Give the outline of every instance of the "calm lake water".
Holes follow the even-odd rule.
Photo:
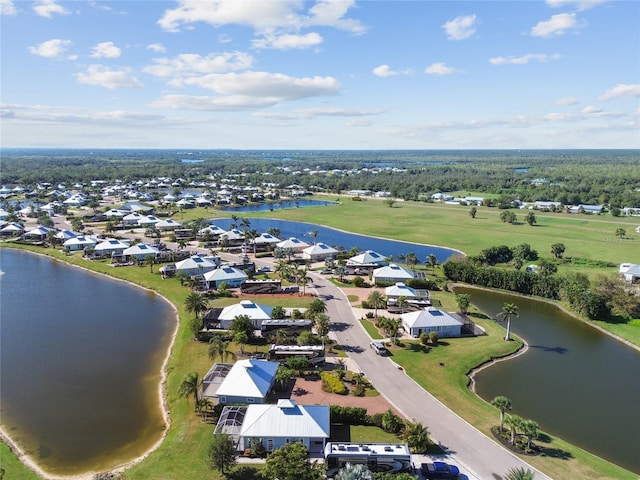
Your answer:
[[[165,427],[158,393],[162,366],[176,321],[173,309],[158,295],[45,257],[9,249],[0,249],[1,289],[0,327],[1,423],[4,430],[45,471],[58,475],[72,475],[94,470],[106,470],[138,457],[160,439]]]
[[[297,208],[325,206],[334,205],[336,202],[305,199],[297,199],[295,200],[283,200],[278,202],[253,204],[249,205],[228,207],[222,207],[222,210],[235,213],[258,212],[274,211],[276,210]]]
[[[596,329],[577,320],[550,304],[512,295],[469,288],[456,288],[456,293],[470,293],[473,305],[495,319],[505,302],[518,305],[519,317],[511,320],[512,331],[528,342],[530,348],[525,354],[490,366],[475,375],[477,393],[487,401],[501,394],[512,400],[514,413],[538,421],[542,429],[636,473],[640,473],[640,416],[637,409],[640,404],[640,352],[626,346]]]
[[[457,252],[449,248],[416,244],[406,242],[376,238],[345,232],[322,226],[307,223],[263,218],[250,218],[250,228],[255,229],[259,232],[264,232],[270,228],[280,228],[280,234],[279,238],[284,239],[295,237],[311,245],[314,241],[325,243],[332,246],[340,246],[348,250],[356,246],[360,251],[372,250],[386,257],[391,255],[397,262],[397,256],[401,254],[405,255],[410,252],[414,252],[420,262],[424,263],[428,255],[432,253],[436,256],[437,260],[441,263]],[[215,219],[210,222],[227,231],[232,223],[232,219]],[[318,234],[315,239],[310,235],[313,230],[317,230]]]

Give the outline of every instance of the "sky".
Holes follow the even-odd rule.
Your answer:
[[[378,0],[207,0],[121,1],[0,0],[0,146],[31,148],[292,149],[316,150],[455,149],[576,149],[640,148],[640,2],[633,0],[390,1]]]

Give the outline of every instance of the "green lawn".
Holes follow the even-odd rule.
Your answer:
[[[375,340],[379,340],[384,338],[380,333],[378,329],[373,322],[373,321],[366,319],[361,319],[360,321],[364,328],[372,339]]]
[[[381,201],[372,200],[357,202],[343,199],[342,206],[283,210],[277,212],[278,218],[324,225],[362,234],[455,248],[473,255],[488,247],[504,244],[512,247],[527,242],[543,256],[547,256],[552,243],[565,243],[567,256],[610,262],[616,265],[637,258],[640,236],[621,240],[614,237],[618,226],[631,232],[634,225],[633,219],[576,215],[536,213],[538,225],[508,225],[499,221],[500,210],[479,207],[476,219],[470,219],[468,207],[398,201],[392,209]],[[167,399],[172,421],[165,440],[148,458],[126,471],[126,479],[150,479],[221,478],[216,472],[211,472],[205,461],[212,427],[193,414],[193,405],[177,397],[177,387],[186,373],[196,371],[202,376],[210,366],[206,344],[194,342],[189,329],[190,316],[184,309],[183,304],[188,291],[177,279],[162,280],[155,267],[152,275],[147,267],[113,268],[102,262],[88,262],[75,255],[66,257],[50,248],[45,252],[65,261],[136,283],[161,293],[176,306],[181,322],[167,370]],[[393,359],[399,363],[421,384],[466,419],[485,432],[496,422],[497,411],[466,389],[468,371],[492,356],[505,354],[517,346],[516,342],[505,343],[501,340],[503,332],[492,322],[477,318],[490,335],[473,339],[449,340],[425,353],[421,345],[409,342],[404,349],[392,349]],[[571,460],[559,460],[553,457],[526,459],[556,479],[593,478],[637,478],[629,473],[557,439],[553,439],[552,447],[571,454]],[[0,450],[0,463],[8,478],[29,479],[36,478],[3,446]],[[640,325],[636,324],[606,325],[610,331],[640,344]],[[599,268],[571,263],[560,266],[560,272],[579,271],[594,277],[597,273],[614,274],[618,268]],[[187,211],[181,221],[197,218],[228,217],[228,212],[196,209]],[[454,295],[434,291],[434,297],[447,311],[456,309]],[[274,299],[275,305],[304,308],[306,299],[293,296],[285,305],[283,299]],[[238,474],[235,478],[255,478],[255,468]],[[268,214],[249,214],[245,216],[275,216]],[[520,220],[524,214],[516,212]],[[260,297],[259,302],[268,303]]]

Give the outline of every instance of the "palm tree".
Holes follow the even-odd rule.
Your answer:
[[[308,318],[313,319],[317,315],[326,313],[327,309],[326,303],[320,298],[315,298],[309,305],[306,312]]]
[[[401,313],[403,314],[405,313],[404,310],[408,305],[408,301],[406,297],[407,296],[399,296],[397,300],[397,307],[398,305],[401,309]]]
[[[208,351],[208,355],[210,359],[214,360],[219,357],[223,363],[228,357],[233,357],[233,353],[229,349],[230,342],[225,340],[219,335],[215,335],[210,339],[210,343]]]
[[[270,227],[270,228],[266,230],[266,233],[274,237],[279,238],[281,234],[281,232],[279,228],[275,227]]]
[[[523,467],[516,467],[518,468],[513,468],[508,471],[504,478],[506,480],[533,480],[535,476],[534,472],[528,469],[525,470]]]
[[[407,423],[402,434],[402,438],[406,441],[410,448],[412,453],[421,454],[426,452],[431,442],[430,443],[428,428],[419,422],[417,423]]]
[[[153,273],[153,266],[155,262],[153,255],[146,255],[144,259],[144,264],[150,266],[150,272]]]
[[[366,465],[362,464],[358,464],[346,463],[345,466],[339,469],[334,478],[336,480],[371,480],[371,473]]]
[[[416,252],[410,252],[406,254],[405,259],[406,264],[410,266],[411,270],[415,272],[415,266],[420,263],[420,262],[415,253]]]
[[[182,398],[184,397],[188,399],[189,396],[193,395],[195,400],[194,406],[196,412],[198,409],[199,395],[198,396],[199,381],[199,377],[197,372],[192,372],[185,375],[183,379],[178,388],[177,392],[179,397]]]
[[[435,268],[437,265],[438,264],[436,255],[432,253],[431,253],[427,256],[426,261],[426,263],[432,268],[432,272],[435,272]]]
[[[291,369],[287,367],[283,364],[280,364],[277,369],[275,379],[280,385],[281,389],[284,389],[289,379],[293,377],[295,372]]]
[[[466,315],[468,311],[468,308],[470,304],[471,296],[470,294],[457,294],[455,297],[457,303],[459,308],[459,312]]]
[[[319,336],[321,336],[323,344],[324,346],[326,336],[328,335],[330,328],[330,320],[328,316],[324,313],[316,314],[314,321],[316,331]]]
[[[185,298],[185,307],[187,311],[194,314],[197,319],[201,313],[205,312],[208,308],[208,301],[206,297],[202,294],[196,292],[192,292]]]
[[[386,300],[384,296],[379,290],[373,290],[367,298],[367,302],[369,306],[374,308],[374,317],[377,318],[378,308],[383,308],[386,304]]]
[[[497,407],[500,411],[500,430],[503,431],[504,420],[505,416],[505,410],[511,410],[512,406],[511,400],[505,396],[497,396],[491,401],[491,405]]]
[[[233,338],[236,343],[240,346],[240,349],[241,355],[244,355],[244,346],[249,342],[249,338],[246,332],[242,331],[237,331],[239,332],[236,332]]]
[[[517,305],[509,303],[504,303],[502,311],[497,315],[503,318],[507,323],[505,341],[509,341],[510,340],[511,319],[515,317],[516,319],[519,315]]]
[[[511,435],[511,444],[515,446],[516,437],[518,433],[518,430],[522,430],[524,425],[524,420],[521,416],[515,415],[506,415],[505,423],[510,427]]]
[[[527,438],[527,450],[531,450],[532,440],[537,438],[539,434],[539,430],[540,428],[539,424],[535,421],[530,419],[526,419],[523,423],[523,432]]]
[[[313,239],[315,246],[317,235],[318,237],[318,231],[316,230],[312,230],[309,234]]]

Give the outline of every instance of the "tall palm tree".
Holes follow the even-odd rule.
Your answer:
[[[323,314],[327,312],[327,306],[325,302],[319,298],[315,298],[309,305],[306,311],[308,318],[312,319],[319,314]]]
[[[309,234],[313,239],[315,246],[317,235],[318,237],[318,231],[316,230],[312,230]]]
[[[377,318],[378,308],[383,308],[386,304],[386,300],[383,294],[378,290],[373,290],[367,298],[367,302],[369,306],[374,308],[374,317]]]
[[[504,303],[502,311],[497,315],[503,318],[507,323],[505,341],[511,340],[510,335],[511,323],[511,319],[519,317],[518,309],[517,305],[509,303]]]
[[[399,296],[397,300],[397,307],[398,305],[401,309],[401,313],[403,314],[405,313],[404,311],[405,309],[408,305],[408,301],[406,297],[407,296]]]
[[[201,313],[205,312],[208,308],[208,301],[205,295],[196,292],[192,292],[188,294],[185,300],[185,307],[187,311],[194,314],[197,319]]]
[[[505,423],[509,426],[511,433],[511,444],[515,446],[515,441],[519,430],[523,430],[524,424],[524,420],[521,416],[515,415],[506,415]]]
[[[457,294],[455,297],[456,301],[458,305],[459,311],[461,314],[465,314],[469,311],[468,310],[470,304],[471,296],[470,294]]]
[[[233,353],[229,349],[230,342],[225,340],[219,335],[215,335],[210,339],[210,343],[208,351],[208,355],[210,359],[214,360],[219,357],[223,363],[228,358],[233,357]]]
[[[194,397],[195,410],[197,411],[199,407],[199,397],[198,393],[199,383],[199,376],[197,372],[192,372],[185,375],[183,379],[178,388],[178,396],[181,398],[185,397],[187,400],[189,396],[193,395]]]
[[[155,262],[153,255],[146,255],[144,259],[144,264],[150,266],[150,273],[153,273],[153,266]]]
[[[539,424],[535,421],[530,419],[526,419],[523,423],[523,432],[527,438],[527,449],[531,450],[532,440],[537,438],[539,434],[540,428]]]
[[[324,345],[327,334],[328,335],[330,328],[330,321],[329,316],[324,313],[320,313],[315,316],[314,323],[315,328],[317,333],[322,339],[323,345]]]
[[[505,415],[505,410],[511,410],[512,406],[511,400],[505,396],[497,396],[491,401],[491,405],[497,407],[500,411],[500,429],[502,432],[503,428]]]
[[[406,254],[405,259],[406,264],[410,266],[411,270],[415,272],[415,266],[420,263],[420,262],[415,253],[416,252],[410,252]]]
[[[432,253],[431,253],[427,256],[426,261],[426,263],[432,268],[432,272],[435,272],[435,268],[437,265],[438,264],[436,255]]]

